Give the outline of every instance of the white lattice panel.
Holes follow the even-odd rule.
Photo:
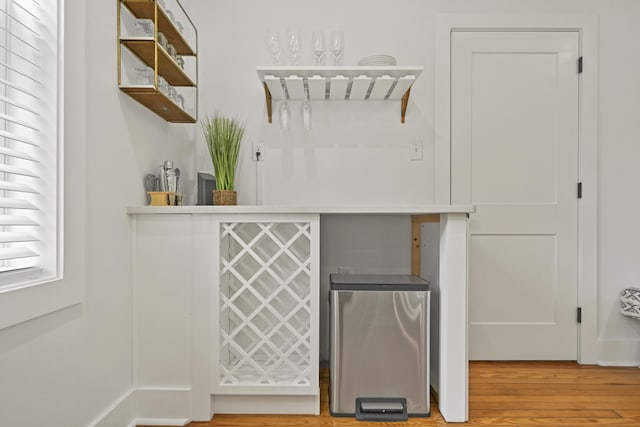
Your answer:
[[[220,310],[220,385],[311,385],[312,370],[311,317],[311,240],[309,223],[233,223],[221,223]]]

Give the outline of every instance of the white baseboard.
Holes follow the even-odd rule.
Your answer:
[[[603,366],[640,366],[640,340],[599,340],[599,351],[597,364]]]
[[[138,425],[165,426],[183,426],[188,424],[192,421],[191,406],[191,388],[146,388],[132,389],[123,395],[91,423],[88,427],[134,427]],[[320,415],[320,399],[318,395],[219,395],[211,396],[211,402],[213,413],[224,414],[308,414]]]
[[[184,426],[191,422],[191,390],[187,388],[140,388],[136,390],[132,388],[87,426],[92,427],[134,427],[138,425],[167,426]]]
[[[137,425],[158,426],[184,426],[190,423],[190,420],[181,418],[177,419],[159,418],[137,418],[133,427]]]
[[[139,424],[156,425],[187,425],[191,420],[191,388],[159,388],[141,387],[136,390],[136,417]]]
[[[90,427],[124,427],[122,426],[132,427],[136,426],[136,413],[135,390],[131,388],[88,425]]]
[[[212,405],[214,414],[310,414],[319,415],[320,408],[319,395],[216,395],[211,397]]]

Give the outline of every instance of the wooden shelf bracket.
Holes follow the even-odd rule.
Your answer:
[[[403,96],[401,102],[401,123],[404,124],[405,122],[405,117],[409,99],[410,95],[411,88],[408,88],[406,92]]]
[[[267,110],[268,119],[268,123],[272,124],[272,97],[268,87],[266,83],[263,83],[265,93],[265,97]]]

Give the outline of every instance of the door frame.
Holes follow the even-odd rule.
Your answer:
[[[435,23],[435,204],[450,204],[451,163],[451,63],[452,33],[462,31],[578,31],[580,39],[580,56],[584,57],[584,70],[579,79],[579,117],[578,178],[584,190],[578,205],[578,306],[582,308],[582,322],[578,325],[577,344],[578,364],[596,364],[598,345],[597,337],[598,253],[597,171],[598,157],[598,90],[597,81],[598,75],[598,21],[596,15],[582,14],[533,15],[517,14],[491,15],[485,14],[436,14]]]

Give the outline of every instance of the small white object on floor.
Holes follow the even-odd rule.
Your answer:
[[[621,300],[622,306],[621,313],[626,316],[632,317],[640,320],[640,288],[627,288],[622,291]]]

